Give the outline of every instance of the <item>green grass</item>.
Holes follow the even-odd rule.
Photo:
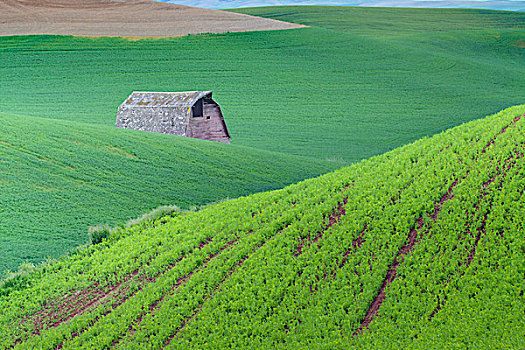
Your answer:
[[[523,101],[525,67],[523,54],[525,49],[516,43],[524,39],[525,13],[455,10],[382,9],[341,7],[276,7],[239,10],[248,13],[308,24],[311,28],[283,31],[192,36],[162,40],[129,41],[115,38],[27,37],[0,38],[2,96],[0,106],[3,112],[110,125],[114,124],[117,107],[132,90],[176,91],[181,90],[212,90],[222,107],[235,144],[299,155],[339,159],[351,162],[379,154],[404,144]]]
[[[525,104],[466,124],[328,174],[275,191],[261,193],[212,205],[202,210],[170,216],[112,232],[106,240],[27,274],[21,274],[0,287],[0,346],[18,349],[73,349],[86,348],[143,349],[268,349],[331,348],[360,349],[407,348],[525,348],[524,327],[525,209]],[[375,313],[369,311],[374,300],[381,300]]]
[[[502,11],[463,9],[431,9],[364,7],[316,6],[275,6],[238,9],[233,9],[229,11],[242,13],[312,26],[324,28],[340,32],[346,32],[370,38],[385,39],[397,38],[410,41],[417,40],[416,36],[420,36],[419,40],[422,41],[441,33],[467,34],[469,32],[478,32],[506,30],[519,30],[523,29],[525,18],[524,13]]]
[[[38,262],[47,256],[56,257],[84,242],[88,225],[121,221],[162,204],[186,206],[272,189],[334,169],[342,162],[355,162],[523,101],[525,68],[522,45],[525,14],[508,12],[455,10],[376,9],[340,7],[281,7],[240,10],[249,13],[309,24],[310,28],[284,31],[198,35],[170,39],[130,41],[118,38],[83,38],[52,36],[17,36],[0,38],[0,162],[0,270],[14,267],[23,261]],[[115,129],[116,107],[134,90],[172,91],[189,90],[214,90],[233,138],[230,146]]]
[[[2,190],[0,198],[0,271],[13,268],[25,261],[36,263],[47,257],[57,258],[88,240],[87,230],[90,225],[121,222],[160,205],[175,204],[185,208],[190,206],[282,187],[288,184],[323,173],[340,166],[335,163],[253,149],[245,147],[117,128],[109,126],[0,114],[0,183]]]

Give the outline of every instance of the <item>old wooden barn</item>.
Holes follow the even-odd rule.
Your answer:
[[[116,126],[121,127],[169,134],[228,143],[230,142],[230,135],[227,128],[219,104],[212,99],[212,91],[188,91],[186,92],[133,92],[118,108]]]

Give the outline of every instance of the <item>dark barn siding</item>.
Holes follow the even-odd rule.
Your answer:
[[[190,119],[188,136],[196,138],[221,142],[229,143],[229,135],[220,108],[216,102],[211,99],[205,99],[203,107],[203,117],[194,117]]]

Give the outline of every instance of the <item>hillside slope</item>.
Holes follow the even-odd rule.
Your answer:
[[[0,37],[0,79],[1,91],[0,108],[3,112],[108,125],[114,125],[117,106],[134,90],[161,91],[212,90],[224,113],[234,144],[322,159],[339,159],[350,162],[373,156],[462,123],[523,102],[525,87],[524,41],[525,13],[455,10],[388,9],[304,6],[254,9],[242,9],[243,12],[308,24],[313,27],[294,30],[191,36],[171,39],[130,41],[116,38],[28,37]]]
[[[217,33],[247,31],[288,29],[296,28],[302,26],[275,20],[181,5],[167,4],[149,0],[0,0],[0,36],[17,35],[35,35],[42,34],[63,35],[165,37],[202,33]]]
[[[121,222],[160,205],[175,204],[184,208],[232,197],[278,188],[335,169],[337,164],[214,142],[122,129],[111,126],[102,126],[29,117],[0,114],[0,277],[6,269],[12,269],[24,261],[37,263],[48,257],[59,257],[87,241],[87,229],[89,225]]]
[[[233,348],[444,348],[524,347],[525,272],[525,195],[525,104],[470,123],[340,170],[278,190],[224,202],[180,217],[159,219],[153,226],[142,225],[118,232],[108,240],[26,277],[21,277],[0,288],[0,345],[24,350],[37,346],[43,349],[111,348],[200,349]]]

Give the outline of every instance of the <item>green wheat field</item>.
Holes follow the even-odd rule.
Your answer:
[[[294,30],[194,35],[164,39],[86,38],[67,36],[0,36],[0,276],[7,277],[0,285],[0,349],[166,349],[415,348],[524,348],[525,276],[525,105],[525,13],[481,10],[444,10],[297,6],[231,10],[310,26]],[[160,134],[114,128],[117,106],[133,91],[213,90],[232,136],[230,145]],[[178,210],[124,223],[161,205],[178,205]],[[88,235],[88,226],[110,224],[96,240]]]

